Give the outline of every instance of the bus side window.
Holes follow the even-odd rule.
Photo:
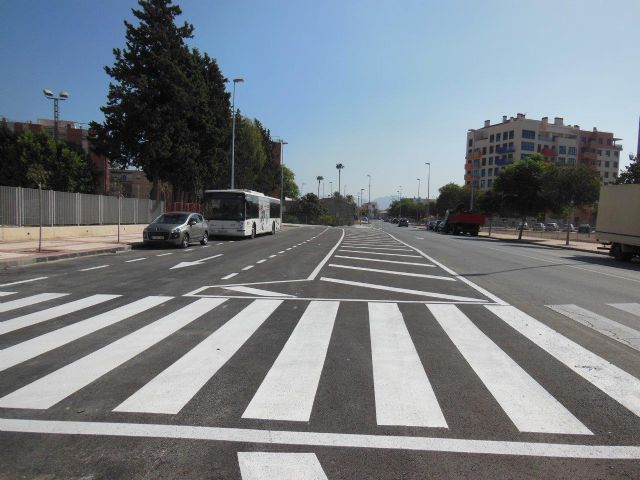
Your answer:
[[[258,198],[250,195],[246,195],[246,201],[247,219],[252,219],[259,218],[259,203]]]
[[[278,218],[280,215],[280,203],[274,200],[270,200],[270,217],[273,218]]]

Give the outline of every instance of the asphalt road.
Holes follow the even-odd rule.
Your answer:
[[[207,478],[232,479],[617,478],[640,478],[640,264],[618,264],[604,256],[477,238],[452,237],[382,224],[361,228],[298,227],[254,240],[216,241],[186,249],[146,249],[0,271],[0,478]]]

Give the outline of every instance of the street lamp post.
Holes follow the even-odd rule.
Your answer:
[[[368,209],[369,217],[373,216],[371,214],[372,211],[371,206],[371,175],[369,174],[367,174],[368,180],[369,180],[368,185]]]
[[[426,204],[427,202],[426,211],[426,220],[429,221],[430,213],[430,190],[429,192],[430,186],[430,162],[424,162],[426,163],[424,164],[428,166],[427,187],[427,197]]]
[[[360,207],[358,213],[359,218],[361,223],[362,206],[363,202],[363,193],[365,189],[361,187],[360,192]]]
[[[60,92],[58,97],[54,96],[51,90],[47,89],[43,89],[43,93],[47,99],[53,100],[54,104],[54,140],[57,145],[58,141],[58,131],[59,109],[59,101],[65,101],[69,96],[68,92],[64,91]]]
[[[416,211],[416,222],[419,223],[419,218],[420,214],[419,210],[420,210],[419,206],[420,200],[420,193],[421,179],[419,178],[417,178],[418,183],[418,187],[417,198],[418,196]]]
[[[330,183],[330,195],[332,198],[334,193],[333,190],[333,186],[332,188],[333,183],[332,181],[328,182]]]
[[[398,193],[399,205],[399,218],[402,218],[402,205],[401,201],[402,199],[401,195],[401,191],[399,190],[396,192]]]
[[[232,129],[232,147],[231,170],[231,189],[235,188],[234,172],[235,168],[235,127],[236,121],[235,98],[235,89],[237,83],[242,83],[245,81],[241,78],[234,78],[233,81],[232,107],[233,112]]]
[[[281,139],[277,142],[280,143],[280,159],[281,179],[280,212],[280,220],[281,228],[283,223],[284,198],[284,164],[283,149],[283,145],[287,144],[289,143]]]

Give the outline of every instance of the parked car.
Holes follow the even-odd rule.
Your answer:
[[[364,224],[368,224],[369,222],[368,218],[366,217],[362,217],[361,223]]]
[[[435,231],[438,224],[438,222],[437,220],[433,220],[428,222],[428,230],[430,230]]]
[[[201,214],[193,212],[169,212],[161,215],[157,218],[143,230],[143,241],[144,245],[162,244],[170,244],[186,248],[189,246],[190,242],[199,241],[203,245],[208,244],[209,230],[208,224]]]
[[[590,224],[580,224],[578,228],[578,233],[585,233],[590,234],[593,230]]]
[[[576,229],[573,224],[567,224],[569,225],[565,225],[562,227],[562,231],[565,232],[567,231],[574,232],[576,231]]]
[[[437,219],[436,224],[434,228],[434,231],[438,231],[438,232],[442,231],[442,228],[444,224],[444,220],[438,220]]]
[[[392,224],[397,224],[399,221],[399,219],[397,218],[393,218],[391,221]]]
[[[546,229],[545,224],[543,223],[535,223],[532,228],[533,231],[545,231]]]
[[[547,223],[545,226],[547,231],[559,231],[560,229],[557,223]]]
[[[529,226],[527,222],[523,222],[525,223],[521,223],[516,226],[516,229],[519,230],[522,228],[524,230],[529,230]]]
[[[408,227],[409,225],[408,219],[404,218],[400,218],[398,222],[398,227]]]

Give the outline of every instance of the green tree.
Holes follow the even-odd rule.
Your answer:
[[[546,178],[549,178],[549,170],[555,170],[555,166],[545,161],[543,155],[535,154],[523,160],[518,161],[506,167],[495,181],[493,187],[494,192],[501,196],[504,207],[509,211],[522,217],[521,226],[518,239],[521,239],[526,216],[536,216],[544,212],[549,205],[548,198],[543,191],[543,186]]]
[[[456,208],[461,204],[466,206],[469,205],[470,199],[470,189],[458,185],[452,182],[445,185],[439,189],[439,195],[436,201],[435,211],[438,216],[444,216],[447,210],[452,210]]]
[[[620,174],[618,178],[616,183],[621,184],[636,184],[640,183],[640,156],[636,155],[630,154],[630,164],[625,167],[625,171]]]
[[[265,151],[263,140],[263,135],[261,131],[260,126],[257,122],[237,114],[236,119],[235,174],[235,178],[236,188],[240,188],[256,190],[260,188],[260,183],[259,179],[270,159],[270,151]]]
[[[308,193],[300,198],[298,202],[298,209],[297,207],[298,218],[306,223],[318,223],[320,217],[327,213],[325,208],[320,203],[320,199],[313,193]]]
[[[546,199],[547,204],[554,213],[567,213],[566,210],[570,207],[578,207],[590,205],[594,203],[598,200],[600,185],[598,174],[594,169],[584,166],[574,167],[573,166],[549,169],[544,173],[542,191]]]
[[[202,89],[195,89],[193,81],[194,61],[184,41],[192,37],[193,27],[187,23],[177,27],[174,19],[181,14],[181,9],[169,0],[139,0],[140,10],[131,10],[139,22],[137,26],[125,21],[126,49],[113,49],[115,60],[114,65],[105,67],[105,71],[114,80],[109,86],[107,104],[100,108],[106,117],[103,124],[92,123],[98,151],[105,154],[114,162],[123,167],[131,165],[142,168],[154,184],[155,197],[159,199],[161,181],[184,183],[186,177],[199,173],[193,171],[193,164],[201,155],[193,141],[193,132],[189,130],[189,124],[206,100],[202,95]]]
[[[299,189],[295,181],[295,173],[286,166],[282,166],[284,175],[284,193],[285,197],[294,198],[294,199],[299,197]]]

